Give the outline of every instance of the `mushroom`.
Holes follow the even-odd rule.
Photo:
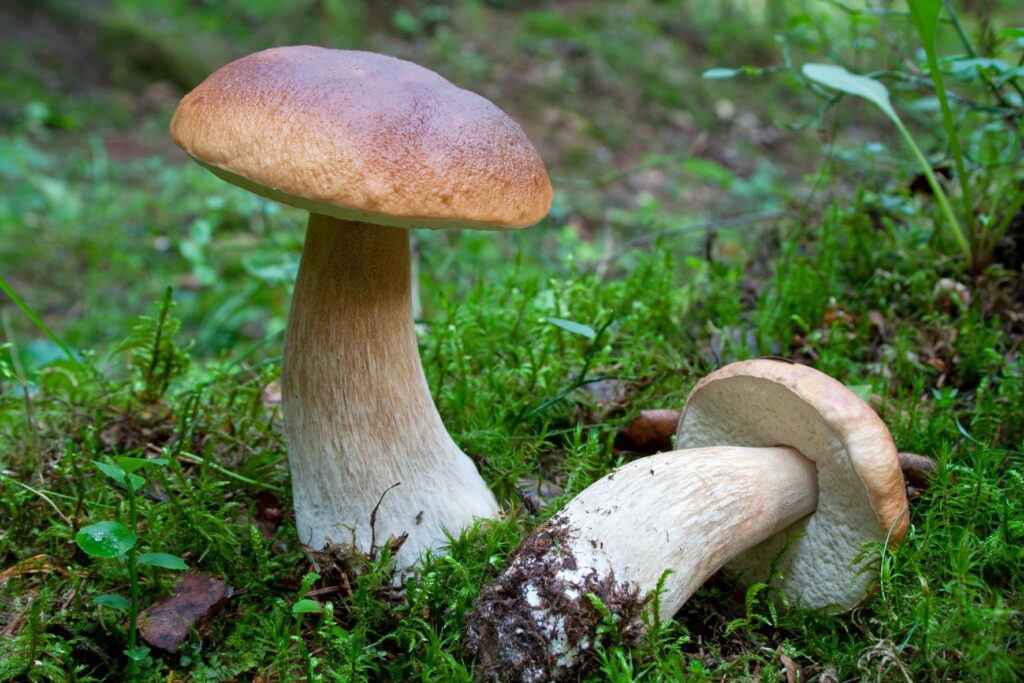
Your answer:
[[[597,596],[615,617],[623,642],[635,645],[645,634],[641,617],[647,598],[668,569],[658,600],[660,618],[671,618],[705,579],[727,563],[742,584],[769,580],[773,566],[782,574],[780,589],[809,608],[847,609],[863,601],[872,583],[877,558],[860,556],[865,542],[897,543],[908,526],[907,503],[895,445],[884,423],[860,398],[837,381],[809,367],[764,359],[730,364],[700,381],[690,394],[677,432],[677,450],[643,458],[622,466],[585,489],[524,541],[496,582],[485,588],[467,622],[466,653],[477,659],[477,677],[488,680],[575,680],[602,642],[597,630],[603,619],[586,594]]]
[[[269,49],[246,56],[219,69],[181,100],[170,124],[171,136],[194,160],[223,179],[261,195],[309,210],[308,230],[286,330],[282,376],[282,402],[298,534],[303,543],[315,549],[352,539],[359,551],[368,552],[385,539],[407,537],[395,556],[399,568],[413,565],[423,551],[446,544],[446,534],[498,513],[497,501],[472,462],[447,434],[426,385],[411,315],[409,227],[507,230],[534,224],[547,213],[553,195],[543,162],[519,126],[490,102],[411,62],[373,53],[298,46]]]

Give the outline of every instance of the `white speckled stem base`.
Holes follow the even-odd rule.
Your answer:
[[[410,305],[409,238],[406,230],[312,214],[286,332],[283,366],[283,409],[292,477],[298,537],[307,546],[318,549],[329,543],[351,543],[364,552],[394,536],[409,534],[396,559],[400,568],[414,564],[422,552],[446,544],[445,530],[456,533],[476,519],[496,516],[497,502],[471,461],[450,438],[431,398],[420,362]],[[369,516],[380,500],[373,531]]]
[[[470,615],[465,641],[468,655],[476,658],[478,679],[500,681],[578,681],[582,670],[607,643],[585,595],[596,593],[615,616],[621,634],[643,633],[637,598],[655,590],[663,574],[668,571],[659,600],[660,618],[671,618],[702,583],[730,559],[816,510],[818,489],[814,464],[790,448],[711,447],[663,453],[631,462],[592,484],[522,543],[508,567],[493,584],[485,588]]]

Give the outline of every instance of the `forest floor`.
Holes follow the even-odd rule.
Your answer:
[[[966,45],[948,21],[941,24],[939,44],[971,170],[970,226],[982,237],[1003,226],[991,249],[962,253],[916,160],[884,114],[865,100],[835,97],[799,76],[802,62],[827,62],[879,76],[958,207],[962,195],[911,20],[897,11],[851,11],[838,3],[714,3],[646,0],[559,3],[556,10],[532,2],[305,2],[301,13],[270,3],[47,2],[0,5],[0,182],[0,275],[8,294],[0,305],[0,680],[470,680],[474,669],[461,644],[468,611],[523,538],[586,486],[648,451],[622,437],[642,409],[681,409],[696,380],[729,361],[772,355],[812,366],[849,386],[880,414],[901,450],[926,455],[939,463],[910,493],[911,530],[895,549],[865,548],[882,563],[877,591],[855,612],[835,615],[738,589],[727,574],[716,575],[673,620],[651,627],[645,643],[628,648],[612,633],[588,675],[594,680],[1014,680],[1024,676],[1024,309],[1021,99],[1015,80],[1024,49],[1024,16],[1012,1],[962,11],[965,40],[987,62],[961,65]],[[557,197],[550,215],[537,227],[508,234],[418,231],[419,350],[432,394],[452,438],[476,461],[505,513],[466,532],[409,578],[403,595],[390,590],[388,560],[344,557],[314,567],[296,535],[280,411],[280,346],[303,239],[303,214],[231,187],[189,161],[166,136],[169,117],[181,95],[219,65],[258,48],[299,43],[368,49],[411,59],[494,101],[522,125],[548,166]],[[138,640],[130,658],[129,595],[146,608],[169,598],[183,563],[200,609],[172,653]],[[83,528],[103,522],[128,523],[135,515],[136,551],[154,554],[132,582],[124,554],[99,560],[74,541]],[[143,477],[134,496],[115,465]]]

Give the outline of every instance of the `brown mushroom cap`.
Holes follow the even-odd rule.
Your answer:
[[[868,563],[858,559],[863,543],[871,541],[893,544],[902,538],[908,526],[907,499],[894,443],[884,423],[862,400],[841,383],[811,368],[765,359],[733,363],[701,379],[690,395],[678,431],[676,448],[697,448],[709,446],[792,447],[816,464],[819,492],[817,511],[765,541],[729,564],[744,582],[766,581],[774,561],[784,577],[781,587],[789,596],[800,597],[808,607],[840,606],[851,607],[862,601],[875,572],[864,570]]]
[[[367,52],[298,46],[274,48],[249,55],[220,68],[183,99],[171,120],[171,138],[190,155],[223,179],[265,196],[315,212],[347,220],[400,227],[503,229],[524,227],[540,220],[550,208],[553,193],[542,160],[519,126],[486,99],[455,86],[432,71],[403,60]]]

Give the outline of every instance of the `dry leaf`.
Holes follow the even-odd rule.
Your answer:
[[[673,446],[673,440],[681,415],[680,411],[665,409],[642,410],[639,416],[627,425],[619,429],[614,444],[616,449],[648,454],[671,450]]]
[[[779,656],[785,668],[787,683],[795,683],[799,680],[800,668],[795,662],[795,661],[785,654],[780,651]]]
[[[142,636],[151,646],[174,653],[185,639],[191,627],[216,612],[234,592],[224,581],[204,572],[190,572],[181,576],[171,597],[153,604],[139,614],[140,631]]]
[[[33,574],[43,574],[56,573],[62,576],[67,576],[68,571],[62,567],[54,563],[44,554],[39,554],[25,559],[8,568],[4,569],[0,574],[0,588],[4,587],[7,582],[12,578]]]

